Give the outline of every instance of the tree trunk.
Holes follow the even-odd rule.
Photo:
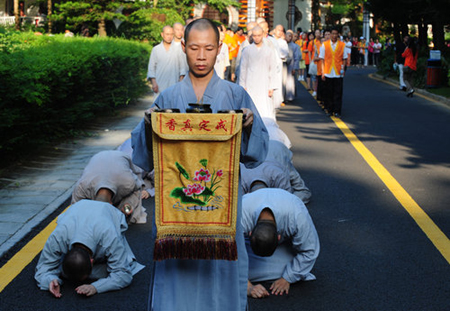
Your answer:
[[[399,24],[396,22],[394,22],[393,25],[394,39],[396,43],[397,41],[397,43],[402,41],[402,38],[401,37]]]
[[[15,24],[15,28],[16,30],[20,30],[20,23],[21,25],[19,10],[19,0],[14,0],[14,8]]]
[[[406,35],[410,35],[409,34],[408,24],[406,23],[401,23],[400,26],[401,31],[402,35],[402,40]]]
[[[48,9],[47,15],[48,29],[48,33],[52,33],[52,23],[51,19],[52,11],[52,0],[48,0],[47,5],[47,11]]]
[[[429,26],[425,23],[419,23],[418,25],[419,35],[418,40],[419,46],[424,47],[428,45],[427,32],[427,26]]]
[[[319,0],[312,0],[311,7],[311,13],[312,17],[311,21],[312,25],[311,26],[311,30],[314,31],[317,29],[319,29],[320,22],[319,9]]]
[[[103,18],[99,21],[98,26],[98,35],[101,37],[107,37],[106,27],[106,23],[104,18]]]
[[[444,36],[445,38],[444,29],[444,25],[441,19],[435,18],[432,24],[433,39],[434,47],[435,50],[441,50],[441,52],[444,48],[445,43]]]

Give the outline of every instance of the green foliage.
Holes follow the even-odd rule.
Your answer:
[[[53,22],[65,24],[65,28],[74,31],[79,28],[84,24],[96,25],[98,23],[103,20],[106,22],[118,19],[122,21],[126,21],[127,17],[124,12],[128,14],[130,12],[145,7],[149,7],[152,1],[116,1],[100,0],[86,1],[76,0],[74,1],[63,1],[55,4],[55,8],[51,18]]]
[[[175,11],[171,9],[142,9],[134,12],[128,16],[127,21],[123,22],[114,35],[117,36],[135,40],[147,41],[152,47],[162,41],[161,35],[162,29],[165,25],[172,25],[176,22],[184,23],[183,18]]]
[[[0,53],[0,135],[0,158],[16,153],[20,150],[58,138],[71,136],[76,130],[80,129],[96,115],[112,111],[115,106],[124,105],[140,97],[147,89],[145,76],[149,52],[145,45],[120,39],[93,39],[76,37],[70,38],[62,36],[34,36],[27,33],[1,34],[10,38],[12,43],[6,46]]]
[[[177,12],[185,19],[187,19],[192,11],[192,6],[198,4],[203,3],[207,4],[211,8],[216,9],[220,12],[226,11],[227,7],[230,6],[239,7],[240,5],[238,1],[232,0],[159,0],[157,4],[157,8],[162,8],[171,9]]]
[[[189,174],[186,170],[180,163],[176,162],[175,163],[175,164],[180,173],[187,179],[189,180],[190,178]]]
[[[197,204],[201,206],[205,206],[206,204],[206,202],[196,198],[187,196],[184,192],[182,187],[177,187],[171,191],[170,196],[171,197],[175,198],[180,199],[180,202],[186,204]]]

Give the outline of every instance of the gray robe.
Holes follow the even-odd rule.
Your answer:
[[[247,249],[249,257],[249,281],[254,282],[278,279],[282,277],[291,284],[301,280],[307,281],[316,279],[311,271],[319,254],[320,249],[319,238],[312,220],[306,207],[299,198],[282,189],[267,189],[261,189],[243,196],[243,208],[242,225],[247,236],[252,231],[256,224],[259,216],[262,210],[267,207],[271,209],[275,217],[278,233],[281,237],[277,248],[274,254],[269,257],[262,257],[254,255],[248,242]]]
[[[62,258],[71,248],[74,243],[80,243],[86,246],[93,252],[94,266],[89,278],[98,280],[90,284],[95,287],[98,293],[121,289],[129,285],[134,275],[145,267],[137,263],[134,255],[129,246],[124,234],[128,227],[123,214],[113,206],[107,203],[88,200],[83,200],[72,205],[63,214],[58,217],[56,229],[50,235],[41,253],[36,269],[35,277],[38,287],[43,290],[48,290],[50,282],[55,279],[61,284]]]
[[[141,178],[142,170],[133,164],[130,156],[121,151],[115,150],[109,150],[100,152],[93,156],[84,170],[74,189],[72,196],[72,204],[81,200],[86,199],[94,200],[98,191],[102,188],[107,188],[113,192],[112,204],[121,210],[125,204],[129,203],[134,210],[129,221],[132,223],[145,223],[147,214],[142,206],[141,197],[141,192],[144,186],[144,182]]]
[[[276,162],[281,165],[287,168],[289,175],[290,184],[292,189],[292,193],[298,197],[306,204],[309,202],[312,194],[308,187],[307,188],[301,176],[294,166],[292,159],[293,154],[283,143],[274,140],[270,140],[269,145],[267,157],[266,159],[269,161]]]
[[[241,208],[242,190],[239,185],[239,191],[236,240],[238,251],[238,261],[210,260],[177,260],[173,259],[155,262],[154,279],[150,294],[149,310],[160,311],[245,311],[247,304],[248,261],[242,229],[240,225],[242,212]],[[221,79],[215,73],[207,86],[203,98],[203,102],[211,105],[213,112],[226,109],[250,108],[254,114],[254,120],[250,135],[244,130],[242,135],[241,154],[240,160],[248,167],[256,167],[266,158],[268,139],[268,133],[251,99],[242,87],[235,84]],[[178,108],[184,113],[189,103],[196,103],[197,99],[189,75],[187,75],[182,81],[162,93],[155,102],[160,108]],[[132,131],[133,162],[149,172],[154,164],[150,163],[146,146],[144,120]]]
[[[152,51],[150,56],[148,68],[147,79],[155,78],[159,88],[159,92],[155,94],[158,95],[164,90],[178,82],[181,76],[186,74],[186,67],[180,53],[181,46],[173,43],[172,44],[167,52],[165,48],[163,42],[155,46]]]
[[[298,45],[293,42],[288,43],[289,51],[289,55],[287,59],[287,65],[286,88],[286,100],[291,101],[294,99],[295,95],[296,84],[295,77],[292,73],[293,70],[297,70],[299,67],[299,62],[301,57],[300,48]]]

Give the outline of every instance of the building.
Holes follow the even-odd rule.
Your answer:
[[[230,6],[228,7],[226,12],[221,13],[216,10],[212,9],[205,4],[199,4],[193,7],[193,17],[204,17],[219,21],[232,28],[240,27],[244,28],[247,22],[254,21],[259,17],[265,18],[271,28],[279,24],[283,25],[287,29],[291,29],[295,30],[300,27],[303,31],[311,29],[311,0],[237,0],[241,5],[240,9]]]
[[[38,3],[37,0],[27,0],[23,1],[19,1],[19,15],[22,23],[32,23],[38,26],[44,26],[46,8],[46,4],[42,3]],[[15,25],[14,6],[14,0],[0,0],[0,25],[11,26]]]

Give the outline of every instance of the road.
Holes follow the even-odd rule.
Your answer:
[[[314,195],[308,207],[320,237],[321,251],[313,272],[318,280],[293,284],[288,296],[271,296],[262,300],[249,299],[249,310],[431,310],[450,310],[450,304],[450,208],[450,108],[418,96],[411,99],[396,88],[368,77],[372,69],[352,69],[346,75],[344,86],[344,102],[341,121],[326,116],[309,93],[302,88],[297,100],[283,108],[278,117],[280,126],[291,139],[295,165]],[[131,225],[127,237],[138,260],[148,267],[136,275],[131,286],[123,290],[87,298],[76,296],[71,284],[64,285],[62,299],[52,298],[49,293],[37,290],[33,278],[37,257],[0,293],[0,310],[146,310],[151,272],[151,225]],[[148,201],[144,204],[151,210],[152,202]],[[349,126],[343,132],[338,126]],[[368,149],[355,149],[362,146]]]

